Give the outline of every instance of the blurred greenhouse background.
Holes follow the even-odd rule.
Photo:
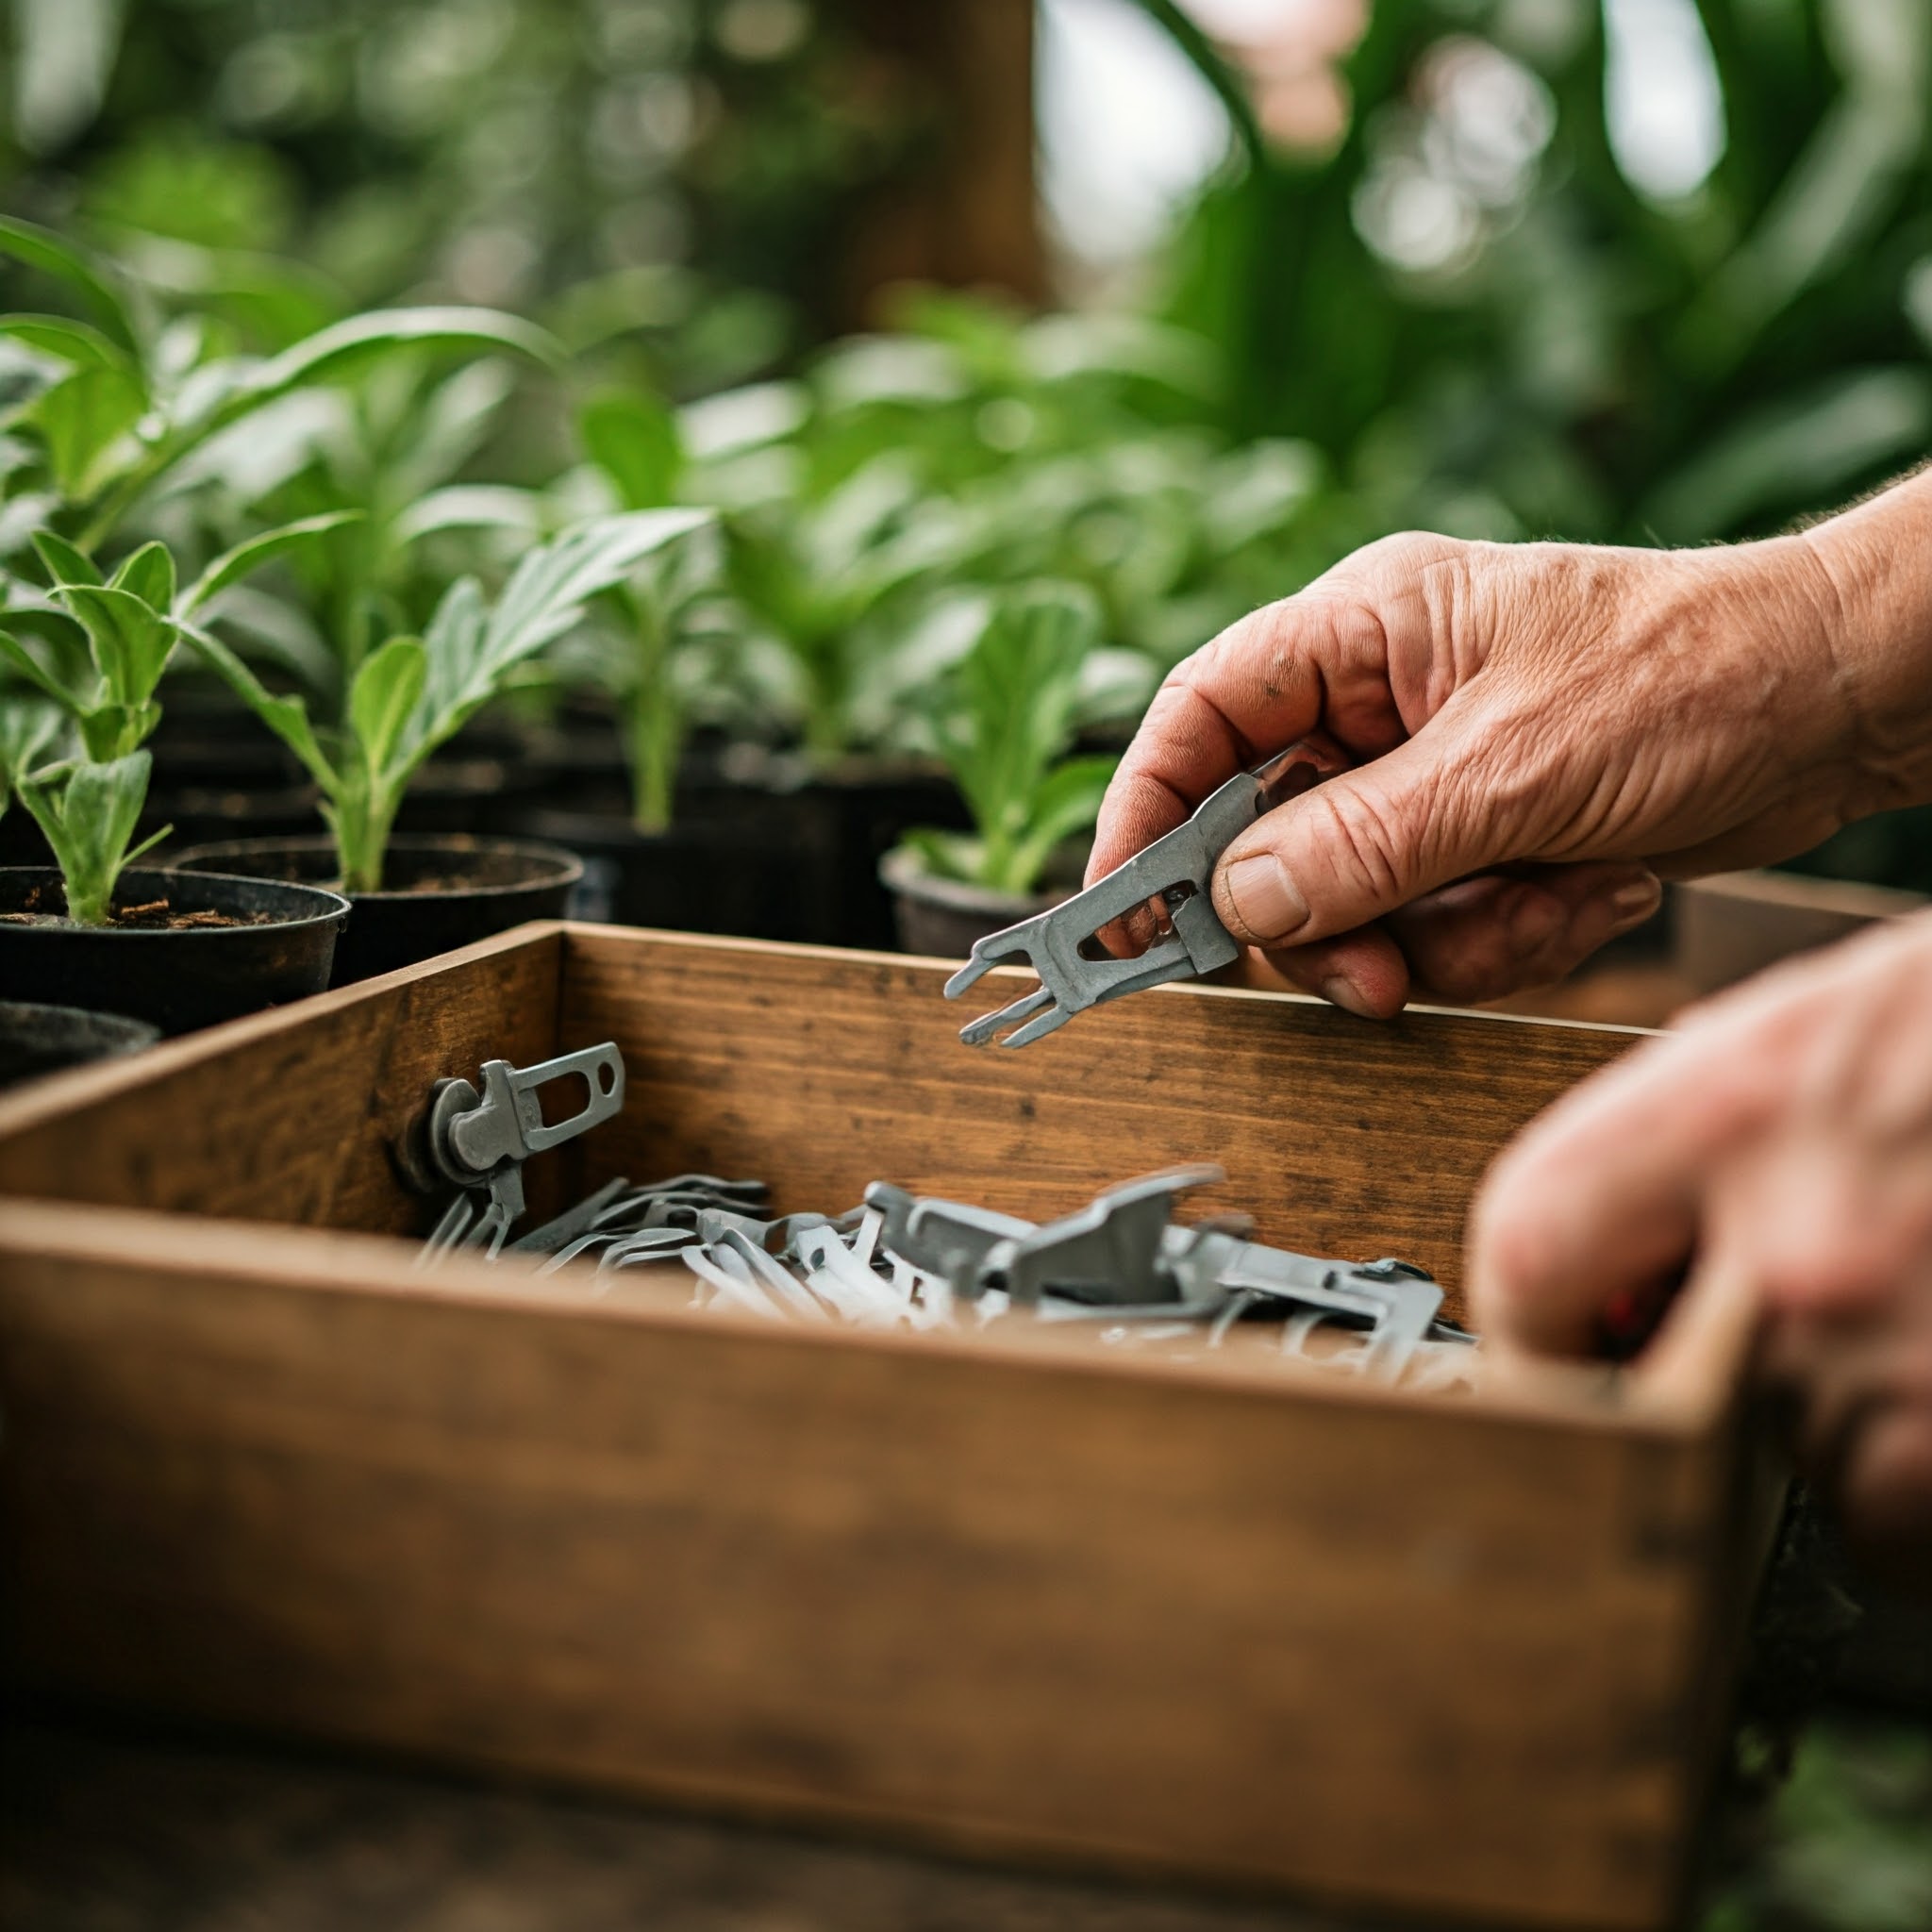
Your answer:
[[[401,829],[537,832],[643,870],[649,923],[887,943],[878,860],[901,845],[939,876],[1021,900],[1059,876],[1156,678],[1222,625],[1392,529],[1656,544],[1748,538],[1825,510],[1932,454],[1932,5],[1925,0],[0,0],[0,811],[39,758],[154,758],[142,830],[308,830],[326,779],[424,713],[392,776]],[[1924,1738],[1815,1738],[1751,1879],[1711,1926],[1932,1925]],[[75,617],[109,570],[158,645],[158,690],[72,702],[108,644]],[[1932,814],[1857,826],[1800,865],[1932,891]],[[483,608],[533,549],[605,561],[521,631]],[[496,652],[456,696],[406,676],[418,636]],[[34,822],[13,810],[0,839],[33,862]]]
[[[520,547],[582,515],[683,503],[715,520],[647,589],[517,679],[526,708],[573,691],[617,708],[638,824],[662,824],[691,729],[809,758],[930,756],[1000,729],[959,672],[1007,593],[1047,582],[1074,598],[1085,641],[1074,691],[1033,764],[1115,742],[1160,671],[1231,618],[1392,528],[1682,544],[1767,532],[1883,480],[1932,448],[1932,7],[1909,0],[9,0],[0,201],[14,219],[8,307],[87,323],[88,337],[15,327],[0,354],[0,560],[30,584],[35,525],[115,552],[159,536],[186,567],[287,518],[359,512],[290,561],[280,594],[238,591],[222,608],[229,640],[326,720],[384,638],[419,627],[456,575],[499,575]],[[194,394],[372,308],[504,310],[543,332],[507,355],[483,342],[338,362],[220,434],[191,423]],[[1863,827],[1824,859],[1891,882],[1932,885],[1924,826],[1911,818]],[[1076,828],[1086,801],[1011,778],[1007,831]],[[31,238],[50,233],[83,252],[54,264]],[[123,462],[165,420],[167,450]]]

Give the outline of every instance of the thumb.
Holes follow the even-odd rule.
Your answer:
[[[1212,884],[1214,908],[1236,939],[1251,944],[1297,944],[1353,930],[1438,888],[1513,858],[1496,813],[1485,808],[1468,758],[1458,756],[1445,737],[1427,727],[1389,753],[1342,774],[1264,815],[1229,845],[1219,862]]]

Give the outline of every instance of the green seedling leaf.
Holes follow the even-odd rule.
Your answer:
[[[131,854],[127,848],[144,806],[152,762],[146,751],[138,751],[107,763],[83,760],[48,768],[25,783],[20,793],[47,839],[63,876],[70,918],[79,924],[106,924],[115,886],[125,864],[158,841],[165,832],[158,833]]]
[[[138,373],[126,354],[106,335],[87,324],[59,317],[32,314],[0,315],[0,338],[11,339],[35,351],[83,369],[111,370],[138,377]]]
[[[59,735],[63,718],[59,708],[37,699],[13,696],[0,698],[0,817],[4,815],[16,789],[46,761],[47,755]]]
[[[274,696],[232,650],[205,629],[185,623],[179,625],[180,636],[278,738],[293,752],[325,793],[333,796],[341,789],[341,779],[318,741],[302,699]]]
[[[541,534],[543,518],[542,500],[533,491],[510,486],[470,485],[446,487],[422,497],[406,508],[391,526],[391,541],[401,548],[432,534],[452,529],[495,529],[511,531],[534,539]]]
[[[7,632],[0,632],[0,658],[41,692],[71,715],[77,717],[83,714],[87,701],[68,690],[29,653],[17,638]]]
[[[328,326],[258,367],[222,414],[245,407],[250,409],[294,390],[339,377],[390,353],[409,348],[508,351],[554,368],[564,358],[561,345],[544,330],[512,316],[480,308],[426,308],[367,312]]]
[[[387,768],[405,726],[422,696],[427,667],[427,655],[422,641],[414,638],[392,638],[362,663],[352,685],[349,705],[350,723],[371,774],[379,774]]]
[[[173,607],[176,617],[185,619],[192,616],[212,601],[278,558],[300,549],[323,536],[361,519],[361,511],[348,510],[314,516],[291,523],[238,544],[215,558]]]
[[[111,588],[127,591],[157,613],[169,612],[175,601],[176,577],[173,557],[165,545],[158,541],[151,541],[127,557],[111,580]]]
[[[1106,783],[1101,761],[1078,760],[1056,773],[1071,741],[1083,663],[1099,640],[1101,616],[1093,597],[1079,587],[1047,582],[1010,593],[996,605],[979,639],[955,670],[938,733],[942,753],[974,816],[980,847],[980,882],[1004,891],[1030,891],[1053,848],[1096,809]]]
[[[1009,890],[1024,892],[1031,891],[1058,847],[1066,841],[1093,827],[1118,760],[1105,756],[1071,759],[1049,772],[1041,783],[1028,810],[1024,831],[1015,847],[1009,873]]]
[[[425,698],[425,729],[445,736],[498,691],[509,672],[579,622],[589,600],[623,582],[641,560],[711,522],[711,512],[695,509],[660,509],[600,519],[567,531],[524,558],[506,585],[493,609],[487,609],[473,579],[454,585],[432,619],[425,639],[429,655],[429,677]]]
[[[624,508],[636,511],[675,503],[686,466],[685,452],[675,415],[656,397],[635,390],[609,390],[591,397],[578,412],[578,433],[587,456],[612,484]]]
[[[83,500],[89,493],[105,458],[126,437],[145,410],[146,401],[140,384],[117,369],[81,368],[46,390],[23,412],[22,421],[39,429],[54,481],[66,500]]]
[[[52,530],[42,528],[33,533],[32,541],[51,580],[57,587],[77,585],[103,587],[107,580],[97,567],[83,552]]]
[[[140,359],[140,340],[131,310],[99,259],[49,230],[17,219],[0,218],[0,253],[63,283],[73,291],[98,329],[130,358]]]
[[[97,666],[114,702],[136,711],[147,708],[180,632],[172,617],[153,608],[139,596],[125,589],[69,584],[58,591],[58,599],[87,632]]]

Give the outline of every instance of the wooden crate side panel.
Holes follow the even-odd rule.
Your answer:
[[[1039,1219],[1074,1208],[1101,1187],[1176,1161],[1221,1161],[1229,1185],[1200,1200],[1255,1213],[1262,1239],[1354,1258],[1392,1254],[1425,1266],[1456,1292],[1465,1212],[1480,1173],[1499,1147],[1543,1105],[1641,1037],[1625,1031],[1422,1012],[1385,1024],[1360,1021],[1313,1002],[1176,988],[1086,1015],[1020,1054],[963,1046],[957,1028],[973,1011],[1011,997],[1024,982],[990,977],[964,1009],[941,998],[944,969],[884,957],[772,950],[571,928],[559,1036],[570,1045],[614,1036],[625,1054],[631,1086],[625,1119],[583,1152],[595,1171],[642,1178],[686,1167],[768,1178],[785,1208],[837,1211],[879,1177]]]
[[[1437,1409],[1351,1407],[1012,1363],[803,1345],[785,1336],[273,1286],[198,1273],[50,1259],[16,1247],[0,1272],[0,1397],[9,1428],[0,1484],[15,1675],[183,1711],[740,1807],[897,1825],[967,1844],[1300,1887],[1405,1905],[1639,1927],[1664,1913],[1682,1853],[1688,1684],[1716,1449]]]
[[[401,1186],[389,1153],[437,1077],[452,1073],[473,1077],[485,1056],[535,1060],[554,1052],[562,942],[555,930],[380,987],[349,989],[304,1004],[301,1010],[257,1020],[158,1050],[154,1057],[87,1076],[86,1100],[52,1112],[32,1095],[0,1109],[0,1193],[379,1232],[419,1232],[425,1205]]]

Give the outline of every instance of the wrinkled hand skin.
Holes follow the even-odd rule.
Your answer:
[[[1677,1308],[1716,1283],[1741,1284],[1759,1305],[1762,1373],[1790,1395],[1799,1459],[1830,1496],[1866,1563],[1932,1596],[1932,913],[1800,959],[1687,1013],[1674,1033],[1648,1043],[1573,1091],[1534,1124],[1494,1165],[1473,1215],[1468,1257],[1473,1309],[1488,1347],[1499,1356],[1587,1353],[1601,1311],[1622,1293],[1642,1298],[1691,1261]]]
[[[1088,876],[1096,879],[1178,823],[1232,773],[1312,732],[1333,740],[1356,768],[1262,818],[1224,854],[1212,886],[1217,912],[1250,948],[1249,980],[1307,989],[1364,1016],[1389,1016],[1413,996],[1467,1004],[1553,980],[1657,907],[1658,880],[1765,862],[1807,849],[1853,818],[1932,794],[1932,634],[1924,627],[1926,557],[1932,553],[1932,476],[1922,476],[1813,531],[1750,545],[1676,552],[1395,536],[1359,551],[1300,593],[1254,612],[1183,662],[1165,681],[1108,791]]]

